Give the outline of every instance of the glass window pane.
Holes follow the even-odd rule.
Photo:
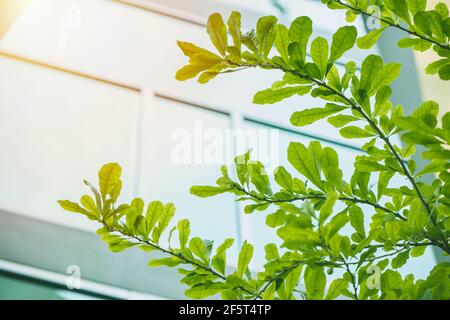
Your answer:
[[[152,110],[145,120],[146,132],[143,139],[143,150],[142,173],[140,177],[140,194],[146,199],[157,199],[168,202],[173,202],[177,207],[176,219],[187,218],[191,221],[191,236],[199,236],[210,240],[221,241],[226,238],[238,236],[236,220],[236,212],[233,195],[226,194],[204,199],[198,198],[189,193],[190,187],[194,185],[214,185],[215,180],[220,176],[220,166],[226,161],[224,157],[228,153],[226,142],[221,138],[225,137],[231,121],[227,115],[217,113],[161,98],[155,98],[151,106]]]
[[[128,187],[134,185],[134,175],[138,113],[140,105],[140,93],[68,74],[4,58],[0,58],[0,87],[0,143],[2,150],[0,173],[0,207],[5,210],[30,216],[48,221],[92,230],[97,226],[81,216],[62,211],[55,201],[62,199],[79,199],[81,192],[89,192],[81,180],[86,179],[97,185],[97,171],[101,165],[108,162],[119,162],[124,168],[123,180],[128,185],[124,189],[123,199],[129,199],[135,189]]]

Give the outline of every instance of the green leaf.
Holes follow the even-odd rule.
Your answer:
[[[374,109],[374,116],[381,116],[387,114],[390,108],[391,108],[391,104],[389,101],[390,97],[392,93],[392,89],[388,86],[382,86],[378,91],[376,95],[376,99]]]
[[[284,167],[280,166],[275,169],[275,175],[274,173],[275,180],[281,187],[287,190],[291,190],[292,188],[292,176]]]
[[[435,5],[435,11],[439,13],[442,19],[446,19],[449,15],[449,11],[447,5],[445,3],[441,2],[440,2]]]
[[[391,264],[392,268],[397,269],[405,265],[409,258],[409,250],[401,252],[392,259]]]
[[[269,195],[273,193],[272,192],[269,179],[265,169],[262,163],[258,161],[254,161],[254,162],[249,163],[250,174],[252,183],[260,193]]]
[[[109,250],[113,252],[121,252],[128,248],[135,246],[137,244],[124,240],[125,239],[120,239],[122,240],[113,241],[109,243]]]
[[[274,16],[266,16],[260,18],[257,23],[256,33],[256,37],[258,48],[258,54],[264,57],[268,56],[273,46],[276,34],[275,31],[275,27],[278,19]]]
[[[289,272],[290,273],[286,276],[285,283],[285,287],[286,295],[289,297],[294,291],[299,281],[300,275],[302,270],[302,266],[298,266]]]
[[[411,249],[410,253],[411,257],[419,257],[423,255],[424,254],[427,247],[428,246],[418,246]]]
[[[416,176],[420,176],[432,173],[439,172],[446,170],[449,168],[449,163],[445,161],[439,160],[433,160],[428,164],[420,171],[416,174]]]
[[[450,64],[447,64],[441,67],[440,68],[438,72],[439,76],[441,80],[450,80]]]
[[[444,31],[442,25],[442,20],[441,16],[438,12],[434,11],[429,11],[428,13],[427,11],[428,21],[432,34],[436,37],[439,42],[445,42],[445,36]]]
[[[320,209],[320,216],[319,221],[320,225],[323,225],[327,218],[333,213],[333,209],[338,197],[337,193],[335,192],[330,192],[327,196],[327,197],[324,203]]]
[[[312,155],[306,147],[302,143],[290,142],[288,149],[288,160],[292,165],[295,169],[308,179],[315,185],[320,188],[322,187],[322,183],[320,173],[315,161],[314,158],[319,155]]]
[[[355,162],[355,167],[358,171],[363,172],[379,172],[386,171],[390,172],[394,171],[394,170],[375,161],[369,160],[357,160],[359,161]]]
[[[321,168],[326,178],[328,175],[328,171],[331,169],[339,168],[339,160],[337,152],[333,149],[329,147],[325,147],[322,151],[321,164]]]
[[[157,259],[151,260],[148,264],[149,266],[154,267],[165,266],[170,267],[174,267],[178,265],[183,262],[183,261],[176,257],[168,257],[166,258]]]
[[[228,188],[209,186],[192,186],[190,189],[190,193],[199,197],[204,198],[211,197],[228,191],[229,189]]]
[[[401,48],[408,48],[410,47],[417,51],[423,52],[424,51],[428,50],[432,45],[432,43],[428,41],[422,39],[412,38],[404,38],[400,40],[399,39],[398,46]]]
[[[100,211],[95,202],[91,197],[87,195],[83,195],[80,200],[81,205],[85,208],[90,212],[94,214],[96,215],[94,216],[98,216],[100,215]]]
[[[243,51],[242,55],[245,60],[252,61],[257,61],[258,59],[256,55],[258,48],[257,50],[256,43],[256,38],[254,30],[253,30],[241,35],[241,41],[251,52],[252,53]]]
[[[439,110],[439,106],[437,102],[433,101],[424,101],[418,108],[413,111],[412,117],[422,120],[426,125],[433,128],[437,126],[437,121],[436,117],[438,116]]]
[[[276,29],[275,46],[283,60],[287,63],[289,62],[289,55],[288,51],[289,39],[289,31],[284,25],[278,24],[276,27]]]
[[[134,199],[133,199],[130,205],[136,209],[136,211],[137,215],[142,215],[144,206],[145,205],[143,200],[140,198],[136,198]]]
[[[338,233],[341,228],[342,228],[348,223],[349,219],[346,211],[343,211],[338,214],[334,216],[331,220],[325,227],[325,234],[327,239],[331,239],[334,235]]]
[[[348,123],[360,120],[360,118],[353,116],[348,115],[344,115],[340,114],[332,117],[329,117],[327,120],[331,125],[337,128],[339,128],[348,124]]]
[[[233,43],[234,45],[237,49],[240,54],[241,50],[241,15],[239,12],[233,11],[230,16],[227,22],[229,32],[231,35],[233,39]]]
[[[370,132],[364,130],[358,127],[354,126],[347,126],[349,127],[345,127],[340,130],[340,134],[345,138],[351,139],[356,138],[369,138],[374,136],[374,134]]]
[[[386,232],[389,237],[390,238],[392,243],[396,243],[398,240],[400,235],[400,231],[402,224],[402,222],[397,220],[392,220],[394,221],[390,221],[386,222],[385,227]]]
[[[371,96],[377,92],[381,87],[389,85],[389,84],[397,78],[400,74],[401,68],[401,64],[395,63],[389,63],[384,65],[373,81],[371,85],[369,90],[368,95]]]
[[[361,71],[361,78],[359,84],[359,90],[364,90],[367,94],[371,85],[378,73],[383,67],[383,60],[378,55],[371,54],[365,58],[362,64]]]
[[[326,298],[324,299],[329,300],[333,300],[337,298],[347,291],[348,283],[345,279],[336,279],[334,280],[333,280],[327,292]]]
[[[352,226],[361,237],[364,238],[366,237],[365,233],[364,220],[364,216],[363,212],[361,208],[357,206],[351,206],[349,209],[349,215],[350,223]]]
[[[304,278],[306,290],[307,298],[311,300],[319,300],[323,299],[325,290],[326,282],[326,276],[323,267],[316,267],[306,266]]]
[[[258,104],[272,104],[283,100],[297,94],[302,95],[309,93],[311,86],[290,86],[279,89],[275,90],[271,89],[267,89],[256,93],[253,100],[253,103]]]
[[[207,265],[209,264],[209,258],[207,254],[207,250],[206,246],[204,242],[201,238],[197,237],[195,237],[190,240],[189,244],[189,248],[192,252],[195,255],[199,258]]]
[[[209,282],[205,283],[198,284],[186,290],[185,290],[184,294],[188,297],[194,299],[201,299],[218,294],[220,292],[225,288],[223,284],[219,283]]]
[[[426,8],[426,0],[407,0],[407,4],[409,9],[413,16],[417,14],[417,13],[425,10]]]
[[[411,236],[422,234],[424,231],[429,222],[429,218],[421,203],[419,199],[415,199],[414,202],[412,202],[408,216],[406,221],[411,231]]]
[[[212,261],[212,265],[216,270],[222,274],[225,274],[226,262],[226,250],[230,248],[233,244],[234,243],[234,239],[228,238],[216,249],[216,253],[214,257],[213,255]]]
[[[121,172],[121,166],[116,163],[109,163],[104,165],[103,165],[98,174],[99,180],[100,192],[103,198],[103,200],[106,199],[106,196],[111,194],[117,184],[120,180]]]
[[[189,238],[190,232],[190,223],[188,219],[183,219],[178,222],[177,227],[179,234],[180,248],[183,249],[185,248]]]
[[[294,112],[291,117],[290,122],[295,126],[305,126],[313,123],[319,120],[346,109],[346,107],[336,105],[332,104],[327,104],[327,107],[323,108],[318,108],[306,109],[302,111]]]
[[[386,28],[379,28],[381,29],[376,29],[366,34],[365,36],[358,38],[357,43],[358,48],[363,49],[369,49],[373,47],[385,29]]]
[[[312,20],[308,17],[302,16],[295,19],[292,23],[289,30],[289,38],[290,42],[298,43],[299,55],[300,55],[301,63],[304,64],[306,60],[306,52],[308,41],[312,34]]]
[[[175,206],[171,203],[169,203],[163,206],[163,212],[158,222],[158,229],[161,234],[162,234],[165,229],[166,229],[173,217],[175,213]]]
[[[323,174],[324,174],[326,180],[332,184],[337,190],[341,191],[342,187],[342,172],[339,168],[339,159],[336,151],[329,147],[325,147],[322,151],[321,165]]]
[[[265,259],[268,261],[280,258],[277,246],[273,243],[269,243],[264,247],[265,251]]]
[[[236,165],[236,173],[238,177],[239,181],[242,185],[246,184],[249,178],[248,171],[248,163],[250,158],[251,150],[250,150],[245,153],[246,154],[239,155],[235,157],[234,161]]]
[[[146,213],[146,217],[147,223],[148,233],[152,231],[154,227],[161,217],[163,213],[163,204],[159,201],[153,201],[148,204],[148,205]]]
[[[418,13],[414,15],[414,22],[417,29],[429,36],[431,36],[432,31],[431,33],[430,21],[429,17],[428,12],[418,12]]]
[[[178,70],[176,74],[176,79],[179,81],[183,81],[188,80],[194,78],[200,73],[209,68],[209,66],[201,65],[195,65],[191,64],[183,67]]]
[[[444,66],[450,64],[450,59],[446,58],[445,58],[433,62],[428,65],[425,70],[426,73],[429,74],[437,74],[440,69]]]
[[[317,37],[312,41],[311,48],[311,56],[313,61],[317,67],[318,67],[321,74],[321,78],[324,78],[326,76],[328,63],[328,43],[326,39],[322,37]]]
[[[240,253],[239,252],[237,271],[237,277],[242,278],[247,269],[248,266],[252,258],[254,249],[253,246],[246,241],[244,241],[243,245],[242,245]]]
[[[355,43],[357,36],[357,29],[353,26],[345,26],[338,29],[336,33],[334,33],[330,51],[330,58],[328,62],[333,63],[343,56],[342,55],[353,47]]]
[[[383,171],[381,172],[380,172],[378,181],[377,190],[377,199],[380,200],[382,196],[383,196],[385,191],[388,186],[389,182],[393,176],[394,174],[394,172],[387,172]]]
[[[209,16],[207,23],[207,31],[213,44],[221,54],[223,56],[225,56],[226,50],[228,46],[227,33],[226,25],[223,20],[221,14],[216,13]]]
[[[399,272],[391,270],[387,270],[383,273],[382,273],[380,281],[381,287],[382,292],[386,292],[390,290],[398,290],[402,289],[403,283],[401,275]]]
[[[427,134],[433,136],[434,136],[436,131],[428,126],[419,119],[412,117],[398,117],[400,118],[396,118],[396,123],[401,129],[415,131],[415,133]]]
[[[91,213],[87,210],[83,208],[78,204],[74,202],[72,202],[68,200],[59,200],[58,203],[64,210],[72,212],[79,213],[86,215],[91,215]]]
[[[385,0],[385,5],[394,13],[398,16],[405,21],[409,23],[411,21],[408,9],[408,6],[405,0]]]
[[[182,51],[184,55],[188,57],[192,57],[197,54],[208,55],[216,56],[215,54],[205,49],[199,47],[189,42],[177,41],[177,44]],[[221,58],[217,56],[219,59]]]
[[[267,215],[266,218],[266,224],[270,227],[275,228],[284,224],[286,215],[284,210],[283,210],[280,209],[275,212]]]
[[[327,77],[328,83],[327,83],[331,88],[335,89],[340,92],[342,91],[342,86],[338,69],[337,69],[336,65],[332,65],[332,66],[329,70]]]

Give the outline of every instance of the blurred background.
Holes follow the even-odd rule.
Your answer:
[[[276,157],[287,168],[286,149],[289,142],[317,140],[338,150],[343,171],[348,178],[353,168],[353,158],[362,152],[359,143],[342,139],[335,129],[323,122],[302,129],[290,127],[289,116],[295,109],[320,106],[323,102],[304,96],[271,106],[255,106],[251,103],[253,94],[280,79],[280,73],[252,70],[220,77],[203,86],[193,81],[180,83],[174,80],[175,71],[187,62],[176,45],[177,40],[189,41],[205,47],[210,47],[204,24],[209,14],[219,12],[226,16],[234,9],[242,12],[244,30],[251,30],[260,15],[274,14],[287,24],[299,15],[309,15],[314,22],[315,33],[329,39],[335,30],[346,23],[344,12],[328,10],[320,1],[302,0],[0,0],[0,299],[140,299],[183,298],[183,287],[175,270],[165,268],[153,269],[146,266],[150,254],[133,249],[119,254],[110,253],[94,232],[99,227],[81,216],[65,212],[55,202],[60,199],[76,200],[86,191],[82,178],[97,184],[97,172],[102,164],[113,161],[122,164],[124,185],[121,201],[128,201],[134,197],[175,203],[177,210],[176,218],[190,218],[192,234],[217,241],[233,236],[239,245],[244,239],[252,242],[256,248],[252,269],[258,271],[264,261],[263,246],[269,242],[277,242],[274,231],[264,227],[264,214],[246,215],[231,195],[223,195],[209,199],[199,199],[189,195],[189,186],[196,184],[212,184],[219,175],[220,163],[174,163],[171,155],[175,144],[174,131],[194,132],[199,127],[224,132],[231,129],[251,129],[269,132],[277,139],[266,160]],[[433,57],[432,53],[418,54],[395,48],[395,41],[403,35],[392,30],[384,35],[372,52],[382,55],[385,60],[403,62],[402,77],[394,83],[394,102],[403,104],[408,111],[428,99],[438,100],[443,110],[449,110],[450,93],[444,82],[421,72]],[[422,257],[404,267],[404,272],[411,272],[422,279],[441,257],[430,250]],[[370,52],[353,49],[340,63],[350,59],[359,62]],[[223,152],[240,153],[237,140]],[[365,21],[359,20],[355,23],[361,35],[366,32]],[[237,246],[227,259],[230,266],[236,262]],[[263,145],[268,141],[254,141],[252,147]]]

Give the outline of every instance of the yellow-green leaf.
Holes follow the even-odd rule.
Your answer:
[[[119,164],[115,163],[109,163],[104,165],[103,165],[98,174],[99,178],[100,191],[103,199],[113,191],[117,184],[120,179],[121,173],[121,168]]]
[[[227,30],[224,22],[221,15],[217,13],[213,13],[215,14],[210,15],[207,22],[207,31],[213,44],[222,55],[224,56],[226,52],[228,45],[227,34]]]
[[[252,258],[254,249],[253,246],[246,241],[245,240],[242,246],[239,255],[238,260],[237,273],[238,277],[242,278]]]
[[[237,49],[240,54],[241,48],[241,15],[239,12],[233,11],[230,16],[227,22],[229,32],[231,35],[233,39],[233,43],[234,45]]]

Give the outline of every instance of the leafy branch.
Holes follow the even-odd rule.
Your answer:
[[[394,27],[403,31],[411,35],[429,42],[442,48],[446,50],[450,50],[450,46],[446,44],[438,42],[430,37],[419,33],[415,31],[404,27],[398,23],[395,23],[393,20],[381,17],[374,13],[371,13],[360,8],[355,6],[350,5],[350,4],[340,0],[332,0],[328,3],[334,2],[351,10],[360,14],[377,19],[378,21],[382,22],[391,27]]]
[[[324,194],[314,194],[299,196],[294,196],[286,198],[280,199],[267,197],[263,195],[258,195],[247,190],[243,187],[236,185],[235,188],[255,200],[265,202],[277,204],[276,203],[290,202],[312,200],[314,199],[319,200],[326,200],[327,196]],[[339,196],[337,199],[341,201],[354,203],[359,204],[365,204],[394,215],[401,220],[405,221],[407,219],[399,213],[385,207],[377,203],[372,202],[368,200],[355,197]]]
[[[401,130],[395,126],[396,119],[402,117],[402,108],[392,110],[391,119],[386,116],[388,109],[384,106],[384,111],[372,110],[370,97],[376,95],[377,100],[383,100],[383,104],[389,106],[389,97],[391,89],[387,86],[399,75],[400,65],[393,63],[384,64],[381,58],[375,55],[369,55],[362,64],[360,79],[355,74],[355,63],[351,62],[347,64],[346,73],[341,81],[339,73],[334,63],[356,43],[357,33],[354,27],[341,27],[333,36],[333,41],[329,50],[327,41],[319,36],[311,42],[311,52],[312,62],[306,62],[307,43],[312,31],[312,24],[308,17],[300,17],[294,21],[289,30],[281,25],[277,25],[275,17],[263,17],[258,21],[256,36],[252,34],[245,36],[245,44],[252,52],[237,50],[243,39],[237,40],[237,35],[233,35],[234,47],[227,46],[227,37],[225,24],[219,15],[212,15],[208,23],[209,33],[215,35],[210,39],[224,57],[216,56],[212,67],[195,63],[202,55],[209,58],[215,54],[188,43],[178,43],[184,53],[191,58],[189,65],[179,70],[176,77],[180,80],[185,80],[195,76],[201,71],[206,70],[199,78],[199,82],[204,82],[203,75],[207,75],[208,81],[215,76],[214,71],[219,65],[222,70],[229,70],[254,67],[283,71],[285,76],[282,82],[274,84],[272,88],[258,92],[254,98],[254,103],[262,104],[279,102],[296,94],[302,95],[311,92],[312,95],[335,103],[328,103],[325,108],[308,109],[294,113],[291,119],[292,124],[299,126],[307,125],[330,115],[350,109],[353,116],[350,121],[361,120],[368,124],[364,129],[352,126],[341,129],[341,135],[347,138],[359,138],[376,137],[384,141],[387,153],[384,157],[386,163],[383,167],[374,156],[356,164],[356,169],[372,171],[391,171],[403,175],[407,178],[433,226],[438,223],[417,182],[401,155],[402,150],[393,145],[389,137]],[[437,245],[450,254],[447,238],[441,234]],[[268,57],[274,44],[280,56]],[[350,81],[353,87],[351,91],[352,97],[345,95]],[[315,177],[310,177],[316,186],[321,187],[321,181]],[[375,139],[368,147],[374,149]],[[403,217],[397,213],[396,217]]]
[[[113,163],[103,166],[99,173],[99,191],[86,181],[94,196],[83,195],[79,203],[63,200],[58,202],[65,210],[81,214],[104,225],[97,232],[115,253],[131,247],[163,253],[166,257],[151,260],[148,265],[174,267],[187,264],[189,268],[178,267],[188,288],[184,293],[191,298],[203,298],[220,294],[223,299],[294,299],[297,294],[306,299],[334,299],[344,296],[354,299],[450,299],[450,264],[439,263],[425,280],[417,280],[410,274],[403,277],[396,269],[405,265],[410,258],[422,256],[428,246],[438,247],[448,254],[450,234],[450,156],[450,113],[445,114],[438,126],[439,105],[428,100],[405,117],[402,106],[392,106],[390,85],[399,75],[401,65],[394,63],[384,63],[381,57],[372,54],[366,57],[359,68],[351,60],[341,72],[335,63],[356,44],[363,49],[374,44],[387,25],[358,39],[356,28],[349,26],[339,28],[333,36],[330,47],[326,38],[317,37],[309,43],[312,32],[312,21],[307,17],[299,17],[287,28],[271,16],[259,18],[255,31],[241,33],[241,14],[233,11],[226,24],[218,13],[208,18],[207,31],[217,54],[187,42],[177,43],[190,62],[175,74],[178,81],[198,77],[199,83],[206,83],[217,76],[251,68],[258,68],[283,71],[283,77],[269,88],[256,93],[253,102],[257,104],[273,104],[294,96],[307,94],[325,101],[325,106],[295,111],[290,119],[293,126],[305,126],[325,118],[345,139],[366,139],[362,149],[365,153],[355,158],[355,171],[349,180],[344,179],[337,151],[314,140],[307,145],[297,142],[290,142],[287,152],[288,163],[301,176],[295,177],[286,168],[279,166],[273,173],[273,182],[261,162],[251,159],[251,151],[235,158],[235,178],[231,178],[225,165],[221,167],[221,175],[214,186],[193,186],[190,193],[203,198],[230,192],[245,204],[244,213],[265,212],[275,207],[275,211],[266,215],[266,224],[275,230],[282,243],[281,247],[271,243],[265,245],[265,262],[256,275],[249,267],[255,248],[245,240],[241,246],[236,267],[228,274],[226,252],[235,241],[228,238],[213,251],[213,241],[190,236],[190,222],[184,218],[171,228],[167,239],[168,247],[160,244],[163,233],[168,229],[175,212],[175,205],[152,201],[144,212],[144,201],[137,197],[128,204],[115,205],[122,187],[120,165]],[[450,78],[450,58],[447,51],[450,19],[443,4],[430,11],[425,11],[426,1],[402,1],[375,1],[381,8],[381,21],[391,26],[403,28],[398,19],[408,22],[410,34],[418,33],[418,39],[403,39],[400,44],[421,50],[432,48],[444,58],[431,65],[428,71],[438,73],[443,79]],[[367,11],[367,2],[323,0],[332,8],[346,8],[348,20]],[[431,160],[423,168],[418,168],[413,158],[416,143],[425,146],[424,158]],[[372,266],[379,268],[382,285],[378,290],[368,285]],[[333,280],[326,291],[327,275],[331,275],[336,268],[344,270],[343,277]],[[410,184],[397,187],[390,182],[394,176],[406,177]],[[418,180],[425,174],[437,174],[439,178],[429,185]],[[390,137],[400,134],[404,146],[397,146]],[[303,274],[305,292],[296,289]],[[170,242],[177,236],[179,245],[174,248]],[[343,209],[336,210],[337,201],[345,205]],[[423,19],[431,21],[429,33]],[[278,54],[271,55],[274,46]]]
[[[380,22],[380,27],[371,31],[366,35],[358,39],[357,46],[362,49],[368,49],[372,47],[386,28],[393,27],[409,34],[412,38],[408,37],[400,40],[398,46],[402,48],[410,47],[418,51],[425,51],[429,49],[433,46],[434,51],[442,58],[431,63],[425,70],[428,74],[434,74],[438,73],[442,80],[450,80],[450,47],[449,43],[450,35],[450,24],[449,11],[447,5],[440,1],[434,8],[434,10],[427,10],[427,0],[380,0],[369,2],[370,1],[340,0],[321,0],[332,9],[343,9],[347,10],[347,21],[354,21],[357,15],[363,15]]]

